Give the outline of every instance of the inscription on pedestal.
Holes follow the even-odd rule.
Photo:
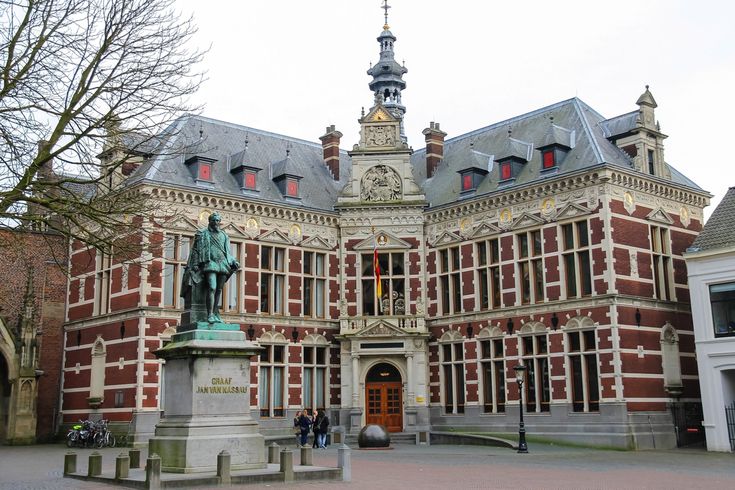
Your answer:
[[[196,387],[196,393],[201,394],[243,394],[248,392],[248,386],[232,386],[232,378],[216,377],[211,378],[211,385],[200,385]]]

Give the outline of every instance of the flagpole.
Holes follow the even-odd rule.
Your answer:
[[[375,233],[375,228],[376,227],[372,226],[372,233],[374,249],[373,258],[373,269],[375,277],[375,294],[376,300],[378,304],[378,311],[383,314],[382,299],[382,287],[380,273],[380,267],[377,246],[377,241]]]

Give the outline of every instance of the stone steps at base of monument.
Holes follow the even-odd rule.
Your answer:
[[[416,433],[399,432],[401,433],[390,433],[391,445],[398,444],[405,444],[416,445]],[[358,447],[358,433],[353,434],[346,434],[345,437],[347,445],[351,447]]]

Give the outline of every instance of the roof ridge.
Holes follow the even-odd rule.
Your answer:
[[[284,139],[292,142],[305,144],[317,148],[322,148],[321,143],[311,141],[286,135],[272,132],[239,124],[199,115],[192,115],[191,118],[201,120],[214,124],[218,124],[224,126],[253,132],[257,134]]]
[[[555,108],[571,103],[576,97],[563,100],[535,110],[507,119],[491,124],[451,138],[445,141],[445,144],[450,142],[478,134],[499,127],[528,118],[532,117]]]
[[[576,97],[573,97],[572,103],[580,119],[583,130],[586,134],[590,142],[590,145],[593,150],[593,152],[597,158],[597,163],[605,163],[605,160],[602,155],[602,150],[592,132],[592,129],[590,124],[582,110],[580,104],[584,104],[584,106],[589,108],[589,106]],[[599,113],[590,108],[591,111],[602,117]]]

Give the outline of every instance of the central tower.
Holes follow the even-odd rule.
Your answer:
[[[375,103],[382,99],[383,104],[395,117],[401,121],[400,126],[401,140],[406,141],[403,119],[406,109],[402,102],[401,93],[406,87],[406,83],[403,79],[403,75],[408,71],[405,67],[395,61],[393,46],[397,39],[389,29],[388,18],[388,11],[390,7],[385,0],[382,7],[385,12],[385,19],[383,30],[377,39],[380,45],[380,57],[378,62],[366,72],[373,78],[369,86],[375,97]]]

